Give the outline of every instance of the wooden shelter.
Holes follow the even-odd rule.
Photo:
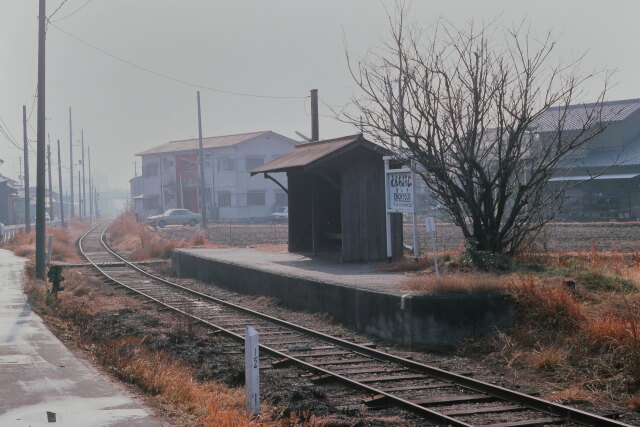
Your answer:
[[[311,252],[315,254],[331,251],[339,253],[341,262],[366,262],[386,259],[386,222],[383,156],[390,155],[389,151],[365,139],[362,134],[297,145],[293,150],[251,171],[252,175],[261,174],[270,179],[269,173],[287,172],[288,189],[283,187],[288,194],[289,252]],[[392,214],[392,250],[394,258],[402,255],[402,214]]]

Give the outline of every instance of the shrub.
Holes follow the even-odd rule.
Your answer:
[[[633,282],[625,278],[617,276],[610,276],[600,273],[592,271],[585,271],[577,274],[576,277],[577,282],[594,291],[618,291],[629,292],[635,290],[635,286]]]
[[[513,284],[512,292],[516,299],[519,309],[520,316],[519,321],[529,324],[534,329],[545,329],[550,332],[557,331],[573,331],[584,319],[580,306],[571,294],[562,288],[537,284],[532,276]]]
[[[467,243],[463,252],[460,258],[462,264],[472,268],[476,268],[483,271],[504,271],[512,269],[512,260],[507,256],[503,254],[487,251],[478,250],[474,241],[471,238]]]

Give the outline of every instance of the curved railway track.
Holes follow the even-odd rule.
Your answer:
[[[79,248],[83,256],[102,274],[112,282],[154,301],[158,304],[204,324],[238,341],[244,341],[244,325],[252,325],[260,334],[260,349],[274,358],[273,367],[295,364],[315,373],[313,381],[340,381],[371,395],[365,402],[369,407],[395,405],[411,411],[438,425],[465,426],[477,425],[494,426],[533,426],[554,424],[604,426],[620,426],[625,424],[594,414],[544,400],[531,395],[501,387],[384,352],[370,347],[316,331],[239,306],[188,288],[152,274],[129,262],[110,248],[105,242],[105,232],[111,222],[107,221],[93,227],[78,240]]]

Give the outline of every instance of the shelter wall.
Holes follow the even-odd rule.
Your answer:
[[[381,156],[366,149],[356,149],[343,157],[341,161],[342,165],[341,180],[342,192],[341,196],[342,208],[342,259],[347,262],[360,261],[370,261],[386,259],[386,224],[384,174],[384,164]],[[402,214],[392,214],[392,251],[395,257],[402,255]]]

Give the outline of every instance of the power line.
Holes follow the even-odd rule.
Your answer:
[[[81,6],[70,13],[61,18],[51,21],[52,16],[53,18],[53,13],[49,18],[49,23],[52,23],[61,21],[70,17],[74,15],[85,7],[94,0],[88,0]]]
[[[257,98],[278,99],[302,99],[310,97],[308,96],[276,96],[255,94],[226,90],[205,86],[177,78],[161,73],[139,65],[115,55],[80,38],[70,33],[51,22],[51,26],[62,32],[68,36],[103,54],[137,69],[174,82],[205,90],[232,95],[233,95]]]
[[[49,23],[51,22],[50,19],[57,14],[56,13],[69,1],[67,0],[63,0],[53,12],[50,16],[46,18]]]

